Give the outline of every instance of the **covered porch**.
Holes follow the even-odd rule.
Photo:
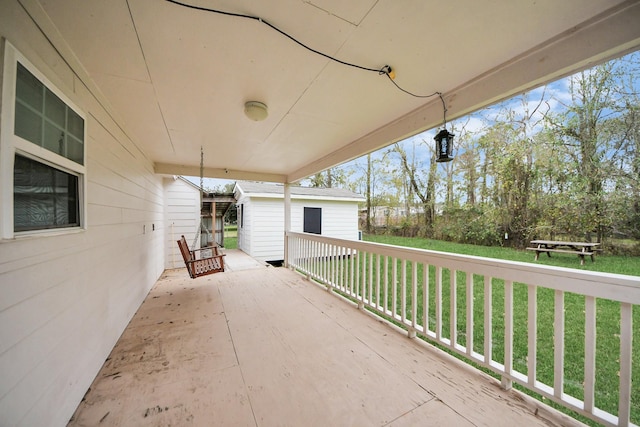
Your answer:
[[[242,253],[230,252],[228,262],[232,271],[191,280],[183,269],[166,271],[155,285],[117,343],[71,420],[70,426],[107,425],[218,425],[222,426],[325,425],[401,426],[406,425],[506,426],[519,425],[576,425],[575,421],[515,391],[504,391],[497,381],[418,339],[410,339],[386,322],[378,321],[354,304],[335,296],[290,269],[267,267],[248,262]]]
[[[185,274],[164,273],[176,239],[165,180],[177,175],[295,184],[306,177],[446,123],[501,100],[640,48],[640,0],[501,2],[352,1],[150,1],[0,0],[1,103],[0,115],[0,424],[10,426],[62,426],[75,414],[71,425],[228,425],[446,423],[486,425],[546,422],[546,408],[529,407],[509,389],[513,382],[608,425],[638,425],[631,379],[633,347],[633,310],[640,302],[639,279],[534,267],[305,235],[285,221],[286,263],[308,280],[287,269],[235,270],[191,281]],[[609,299],[620,306],[620,345],[609,359],[619,361],[618,408],[599,409],[596,378],[596,300]],[[584,297],[584,393],[574,397],[564,388],[564,293]],[[551,381],[536,374],[537,328],[522,331],[521,324],[535,325],[537,289],[554,294],[554,377]],[[414,339],[418,334],[502,377],[502,390],[494,381]],[[53,186],[19,181],[31,167],[68,180],[68,195],[58,197]],[[485,326],[483,335],[457,320],[473,309],[473,289],[484,291],[483,315],[465,317]],[[526,287],[528,321],[514,324],[513,291]],[[525,370],[513,353],[514,335],[528,343]],[[376,312],[404,327],[410,339],[364,313]],[[68,206],[57,218],[41,220],[39,212],[49,213],[68,196]],[[16,210],[15,194],[50,196],[47,200],[37,198]],[[506,314],[503,326],[491,328],[492,313]],[[194,209],[177,205],[175,216],[192,217]],[[244,110],[262,104],[261,122]],[[492,342],[504,341],[504,354],[493,354]],[[492,305],[491,291],[503,290],[500,304]],[[434,280],[416,280],[423,271],[434,272]],[[63,114],[49,115],[48,102]],[[67,117],[73,117],[73,133],[67,131]]]

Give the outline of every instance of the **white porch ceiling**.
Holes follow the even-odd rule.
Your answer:
[[[205,176],[292,182],[333,165],[340,163],[442,123],[442,107],[439,98],[416,98],[399,91],[384,75],[345,66],[306,50],[259,21],[194,10],[162,0],[20,0],[23,5],[60,51],[74,53],[69,65],[122,123],[123,129],[155,166],[156,173],[199,175],[201,145],[204,149]],[[444,93],[450,119],[566,74],[640,47],[640,1],[608,0],[431,1],[423,0],[182,0],[192,5],[260,17],[316,50],[348,62],[377,69],[389,63],[396,72],[396,84],[417,94]],[[249,121],[243,113],[243,104],[251,99],[267,103],[270,116],[262,122]]]

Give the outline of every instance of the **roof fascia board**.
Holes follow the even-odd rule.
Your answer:
[[[363,202],[367,199],[363,198],[349,197],[325,196],[318,196],[300,195],[292,194],[290,198],[297,200],[310,200],[319,201],[356,202]],[[242,194],[245,196],[251,198],[279,199],[283,199],[285,195],[274,193],[254,193],[248,192]]]
[[[202,171],[203,176],[209,178],[217,178],[233,180],[256,181],[285,183],[286,175],[257,172],[243,171],[215,168],[209,168],[205,167]],[[159,174],[179,175],[188,176],[200,176],[201,173],[200,166],[193,166],[176,164],[162,163],[156,163],[154,166],[154,173]]]

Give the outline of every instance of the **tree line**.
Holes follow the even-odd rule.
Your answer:
[[[476,244],[524,247],[534,238],[561,240],[574,239],[607,243],[612,247],[640,247],[640,53],[633,54],[608,62],[449,123],[448,128],[455,136],[454,161],[436,164],[433,139],[422,134],[309,178],[305,184],[313,186],[346,187],[365,196],[362,226],[368,232],[386,232]],[[381,226],[379,215],[390,212],[379,207],[394,208],[405,215],[386,217]]]

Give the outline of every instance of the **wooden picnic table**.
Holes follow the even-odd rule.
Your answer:
[[[544,240],[531,240],[531,246],[526,249],[536,251],[535,259],[537,262],[540,253],[546,252],[549,257],[551,256],[551,252],[576,254],[580,257],[581,265],[584,265],[584,256],[590,256],[593,263],[595,261],[594,256],[596,247],[601,243],[581,242],[558,241]]]

